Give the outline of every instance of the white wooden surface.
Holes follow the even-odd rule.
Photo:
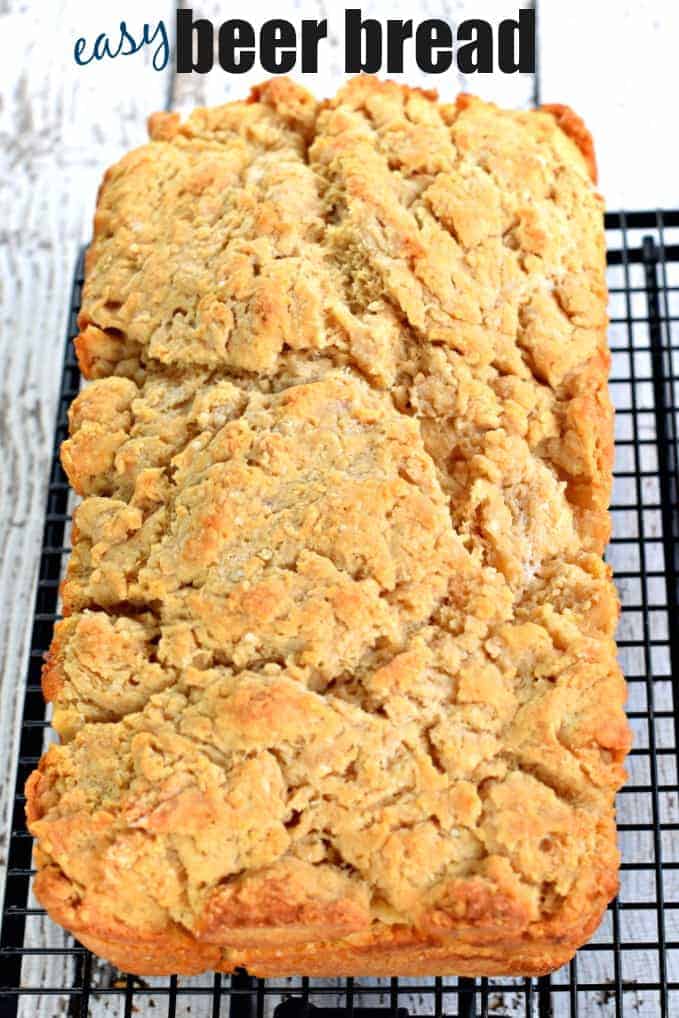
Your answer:
[[[87,239],[96,190],[104,168],[130,147],[144,140],[146,114],[171,102],[180,109],[242,95],[261,72],[230,79],[219,68],[208,75],[174,78],[170,66],[162,73],[151,69],[149,56],[138,55],[77,68],[71,56],[75,38],[115,30],[122,18],[133,28],[164,18],[170,27],[176,4],[168,0],[118,0],[106,4],[75,0],[49,4],[41,0],[0,0],[0,362],[1,368],[0,463],[0,757],[5,763],[4,781],[0,783],[0,894],[9,798],[12,794],[14,761],[34,591],[71,272],[79,245]],[[566,101],[584,116],[596,135],[602,186],[610,207],[679,206],[679,181],[675,106],[679,81],[675,51],[679,32],[679,6],[670,0],[608,2],[539,0],[539,77],[491,75],[465,81],[452,72],[433,83],[446,98],[463,88],[508,105],[529,107],[538,91],[542,101]],[[320,96],[333,92],[343,77],[337,36],[343,11],[328,0],[296,0],[285,5],[251,0],[244,16],[256,24],[271,16],[329,17],[331,44],[317,79],[304,79]],[[411,2],[370,0],[361,6],[366,17],[444,17],[453,22],[464,16],[513,17],[519,5],[505,0],[460,0]],[[193,12],[218,22],[234,13],[224,0],[194,0]],[[62,933],[50,925],[31,923],[28,931],[36,947],[64,943]],[[25,1014],[62,1015],[66,1004],[53,997],[29,1001]],[[71,963],[35,960],[31,977],[34,981],[41,965],[57,986]],[[410,60],[402,79],[432,87]],[[193,1007],[190,1018],[209,1013],[206,1001]],[[652,1002],[648,1011],[634,998],[635,1013],[654,1015]],[[641,958],[639,979],[647,962]]]
[[[541,102],[566,102],[584,117],[595,138],[601,187],[609,209],[658,207],[669,208],[679,205],[679,133],[677,129],[677,101],[679,97],[679,4],[673,0],[540,0],[538,10],[539,52],[539,93]]]

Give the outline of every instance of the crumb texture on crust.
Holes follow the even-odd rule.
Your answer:
[[[564,108],[527,113],[504,111],[466,95],[448,106],[429,94],[364,77],[353,80],[324,105],[284,78],[257,88],[248,102],[150,119],[151,141],[108,171],[100,191],[76,345],[89,386],[73,401],[61,461],[80,496],[59,622],[42,677],[61,743],[50,748],[26,786],[29,825],[37,840],[35,892],[53,916],[96,952],[139,974],[247,968],[257,974],[540,974],[559,966],[592,933],[618,882],[613,803],[629,743],[624,684],[615,656],[616,595],[601,554],[607,538],[612,455],[602,206],[590,180],[592,156],[582,122]]]

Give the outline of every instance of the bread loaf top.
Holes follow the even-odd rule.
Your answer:
[[[29,783],[28,808],[42,863],[35,890],[61,923],[95,943],[138,945],[129,968],[156,972],[163,943],[169,969],[190,970],[186,945],[200,945],[195,966],[267,965],[266,946],[279,950],[278,971],[291,971],[297,947],[315,971],[340,971],[326,942],[368,952],[400,937],[416,951],[435,944],[500,954],[487,971],[545,971],[565,958],[591,929],[617,884],[613,804],[629,739],[613,638],[618,604],[602,551],[607,538],[612,450],[602,204],[593,187],[591,146],[580,122],[569,111],[507,112],[465,95],[447,106],[428,93],[360,77],[320,106],[300,87],[280,78],[256,90],[249,102],[151,119],[152,141],[109,170],[100,193],[76,343],[83,372],[94,381],[74,402],[61,459],[83,501],[75,515],[74,548],[63,590],[65,619],[58,627],[43,681],[64,744],[51,748]]]

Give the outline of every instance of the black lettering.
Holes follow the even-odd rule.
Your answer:
[[[498,32],[498,57],[499,69],[506,73],[513,73],[517,71],[524,73],[535,73],[535,10],[520,9],[519,14],[519,20],[506,19],[500,22]],[[518,36],[518,58],[516,53],[517,43]]]
[[[413,34],[413,24],[412,20],[403,21],[392,19],[387,21],[387,72],[392,73],[402,73],[404,68],[404,40],[411,38]]]
[[[481,19],[469,19],[460,23],[457,34],[458,41],[464,40],[467,44],[458,48],[457,59],[458,68],[463,74],[477,73],[492,73],[493,67],[493,36],[492,29],[488,22]]]
[[[178,73],[190,73],[194,71],[201,74],[209,72],[213,68],[214,58],[214,31],[211,22],[205,19],[199,19],[194,22],[192,9],[177,10],[176,32],[177,68]],[[193,55],[194,36],[196,44],[196,59],[194,63]]]
[[[451,28],[444,20],[430,19],[422,22],[417,28],[415,42],[417,66],[426,73],[444,73],[450,69],[453,59],[452,49],[453,45],[453,38]]]
[[[272,74],[287,73],[294,68],[296,60],[296,34],[295,29],[289,21],[274,19],[263,23],[260,34],[260,58],[262,66],[267,72]]]
[[[302,33],[301,54],[302,60],[301,67],[302,73],[318,73],[318,48],[320,40],[328,36],[327,18],[320,21],[305,19],[302,23]]]
[[[382,58],[382,31],[380,22],[374,19],[362,20],[360,9],[350,9],[345,11],[345,72],[350,73],[375,73],[380,70]],[[363,56],[363,42],[365,36],[365,60]]]
[[[239,19],[231,19],[223,23],[219,31],[219,62],[224,71],[235,74],[245,73],[253,68],[255,60],[255,35],[253,27],[249,22]]]

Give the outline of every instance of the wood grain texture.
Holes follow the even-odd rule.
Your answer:
[[[117,3],[115,18],[80,0],[66,0],[45,17],[47,5],[5,0],[0,13],[0,273],[3,285],[0,306],[2,385],[0,425],[0,546],[2,550],[0,569],[0,758],[7,763],[7,779],[0,783],[1,851],[3,879],[9,799],[14,790],[14,765],[44,509],[71,278],[78,247],[88,237],[96,192],[104,168],[128,148],[144,140],[146,113],[165,104],[169,76],[153,71],[145,54],[127,58],[124,70],[115,61],[78,69],[72,57],[74,39],[80,34],[92,36],[126,16],[138,24],[137,4]],[[148,20],[171,16],[172,5],[161,0],[147,0],[144,6]],[[62,935],[29,919],[29,935],[41,943]],[[49,979],[62,981],[56,961],[48,960]],[[47,1013],[61,1014],[52,1000]],[[40,978],[34,967],[30,979]]]
[[[6,780],[0,784],[0,895],[8,796],[13,790],[13,774],[48,469],[71,274],[78,246],[88,238],[95,193],[105,167],[145,137],[146,114],[171,102],[181,110],[238,97],[263,76],[260,71],[234,78],[217,69],[204,76],[173,76],[171,69],[153,71],[148,53],[76,68],[71,55],[75,37],[115,29],[124,17],[132,27],[163,18],[171,25],[175,4],[160,0],[97,5],[88,0],[66,0],[48,17],[38,0],[0,0],[0,358],[2,365],[0,416],[0,703],[0,752],[6,763]],[[598,14],[604,7],[578,0],[569,5],[543,0],[540,5],[540,90],[542,101],[566,101],[583,114],[595,132],[605,191],[614,205],[626,201],[629,207],[679,203],[679,182],[671,155],[676,88],[663,87],[672,62],[668,49],[677,36],[676,5],[640,0],[619,5],[613,27]],[[295,0],[282,10],[274,3],[252,0],[244,15],[256,25],[271,16],[328,18],[331,30],[326,59],[316,80],[305,79],[318,95],[332,94],[343,77],[339,37],[342,9],[323,0]],[[464,88],[507,105],[530,107],[536,87],[532,76],[492,75],[465,80],[454,72],[432,81],[417,71],[411,56],[401,77],[413,84],[434,85],[446,99]],[[371,0],[361,6],[365,17],[443,17],[454,23],[466,16],[497,18],[516,15],[517,4],[504,0],[386,3]],[[25,964],[26,985],[69,985],[74,962],[66,954],[61,958],[34,957]],[[56,927],[37,918],[28,920],[27,940],[36,947],[66,948],[71,941]],[[27,998],[21,1014],[43,1017],[66,1015],[67,999],[46,995]],[[625,874],[624,891],[629,899],[654,901],[657,890],[645,872]],[[657,962],[649,953],[635,952],[626,962],[625,979],[650,979]],[[653,941],[652,912],[625,914],[627,935]],[[194,0],[194,14],[218,21],[237,14],[222,0]],[[191,1018],[211,1014],[210,998],[188,995],[180,998],[176,1014]],[[587,955],[587,978],[609,980],[613,973],[609,952]],[[625,1005],[642,1018],[658,1014],[655,1000],[627,988]],[[92,1018],[124,1012],[124,999],[102,996],[89,1002]],[[522,1014],[523,999],[517,992],[490,1002],[493,1015]],[[625,820],[646,819],[647,802],[635,795],[621,798],[621,815]],[[582,1016],[613,1014],[615,1009],[603,996],[580,1002]],[[143,1015],[166,1014],[165,997],[134,998]],[[623,835],[625,849],[643,859],[651,852],[642,835]],[[632,546],[618,546],[612,556],[617,568],[637,568]],[[427,1014],[431,1003],[412,993],[398,1000],[414,1014]],[[105,990],[117,976],[107,965],[95,965],[94,982]],[[621,636],[639,640],[641,620],[625,617]],[[635,513],[617,518],[618,533],[634,533]],[[633,689],[632,707],[644,709],[646,690],[640,686]],[[585,14],[594,19],[593,38],[577,30]],[[643,781],[646,758],[636,757],[632,775]],[[650,515],[646,525],[649,538],[659,533],[659,517]],[[624,656],[631,670],[644,671],[631,648]],[[659,566],[659,549],[649,544],[647,566]],[[662,803],[669,819],[676,819],[676,796]],[[389,1003],[387,985],[384,1000],[356,998],[357,1006]],[[210,985],[208,977],[181,981],[184,988]],[[661,781],[674,781],[666,758],[661,759]],[[637,497],[628,483],[617,492],[622,501]],[[443,1011],[453,1013],[457,1001],[444,993]],[[597,936],[602,943],[610,933],[609,918]],[[660,675],[668,663],[659,659],[653,663]],[[669,696],[664,686],[658,690],[665,707]],[[645,71],[636,74],[642,48]],[[645,145],[629,142],[641,132]],[[267,1016],[278,1000],[269,998]],[[637,723],[642,746],[646,735]],[[648,169],[648,149],[655,155]]]
[[[616,0],[615,4],[576,0],[563,3],[552,0],[540,0],[538,21],[539,43],[539,101],[568,103],[583,117],[596,139],[601,188],[609,209],[658,207],[676,208],[679,203],[678,146],[676,128],[676,104],[679,91],[679,62],[676,55],[679,36],[679,5],[671,0]]]

